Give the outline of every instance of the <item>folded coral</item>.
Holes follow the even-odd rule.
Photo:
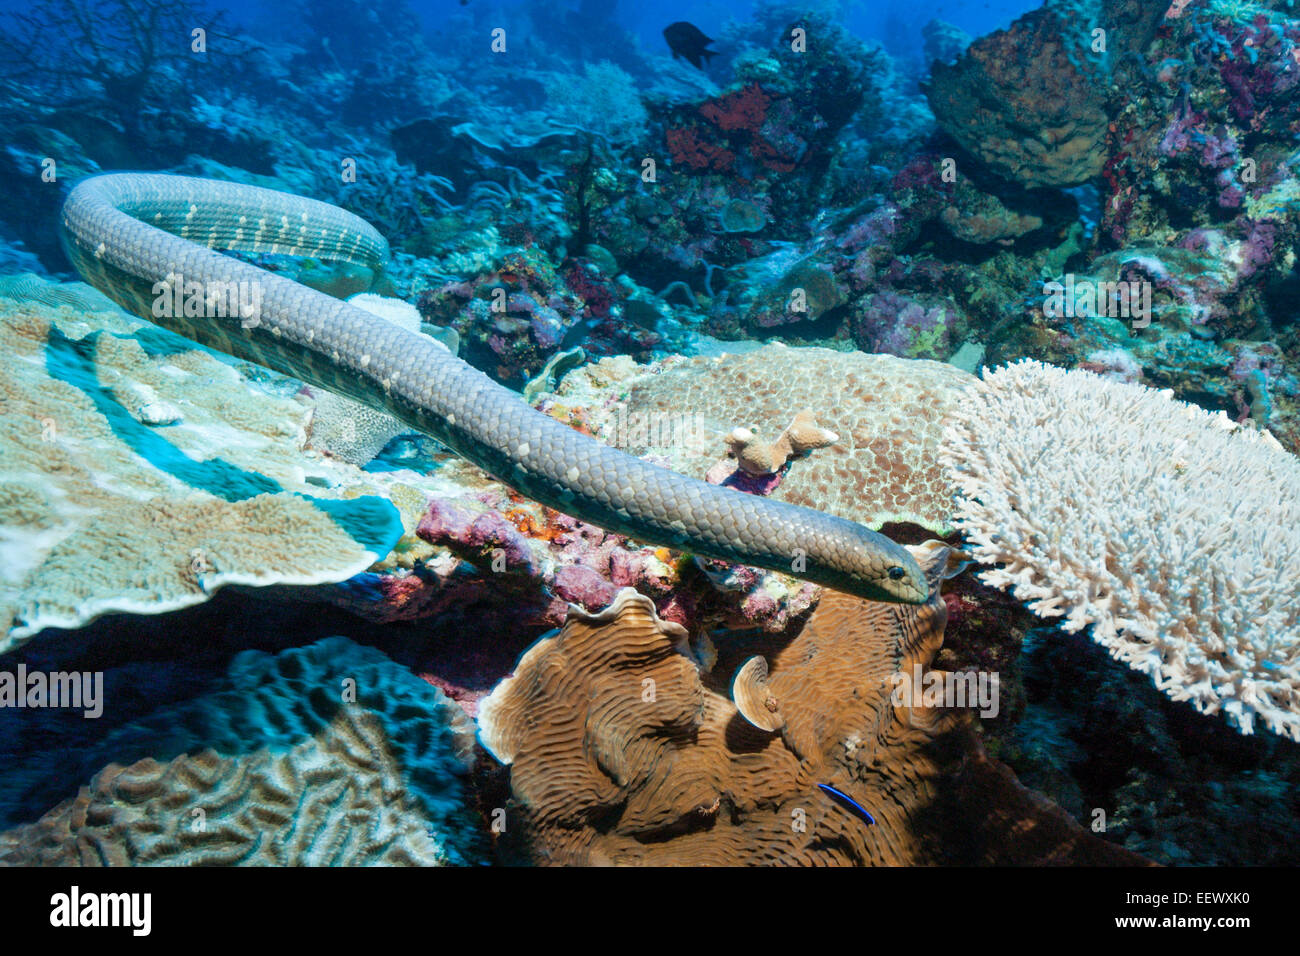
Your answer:
[[[33,821],[0,833],[0,865],[439,865],[478,862],[485,854],[475,817],[468,807],[464,779],[473,763],[473,724],[442,693],[376,651],[338,636],[273,656],[252,650],[235,657],[226,676],[204,696],[159,710],[75,752],[38,755],[5,782],[27,781],[26,799],[51,798],[93,768],[102,766],[78,792]]]
[[[1097,840],[1056,809],[1033,797],[980,752],[965,711],[898,694],[898,675],[920,674],[942,642],[946,611],[938,586],[947,569],[947,547],[916,549],[932,583],[932,599],[921,607],[875,604],[829,592],[801,634],[772,656],[770,671],[750,661],[739,675],[740,706],[706,686],[697,665],[684,651],[685,629],[659,618],[650,601],[626,588],[598,615],[573,608],[563,630],[533,646],[480,707],[480,739],[493,755],[511,767],[511,792],[501,846],[511,858],[544,864],[736,865],[741,864],[895,864],[957,862],[1134,862],[1133,856]],[[849,810],[824,788],[829,787],[874,818]]]

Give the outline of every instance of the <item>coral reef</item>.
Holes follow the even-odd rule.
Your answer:
[[[522,387],[580,332],[586,350],[596,355],[628,353],[646,358],[659,337],[654,330],[624,320],[625,311],[634,308],[634,290],[617,283],[595,263],[585,258],[572,260],[562,270],[535,247],[505,256],[497,268],[483,270],[424,292],[417,301],[421,318],[434,326],[456,329],[466,358],[487,368],[503,382]]]
[[[544,864],[816,864],[959,862],[1134,862],[1137,858],[1101,842],[1029,794],[982,755],[961,711],[896,702],[891,675],[925,667],[941,640],[945,615],[937,590],[948,549],[926,550],[936,595],[923,607],[888,608],[829,593],[802,633],[775,656],[763,689],[778,700],[783,722],[775,730],[752,727],[732,702],[704,684],[696,665],[683,653],[684,629],[659,619],[649,601],[625,589],[597,616],[575,608],[560,633],[535,645],[480,708],[480,737],[492,754],[511,767],[511,793],[503,844],[511,858]],[[876,822],[869,824],[831,800],[817,784],[832,786],[869,810]]]
[[[951,490],[936,456],[944,419],[971,376],[947,364],[859,353],[769,345],[755,351],[718,358],[672,359],[646,370],[625,369],[621,374],[607,361],[568,374],[551,402],[552,414],[585,406],[585,423],[598,438],[639,455],[650,455],[683,473],[703,476],[716,460],[726,436],[740,425],[759,435],[779,435],[813,395],[820,425],[840,436],[838,441],[791,465],[773,496],[877,527],[886,522],[912,522],[942,534],[951,530]],[[614,380],[602,386],[602,374]]]
[[[1098,175],[1104,164],[1108,117],[1104,97],[1105,72],[1087,50],[1088,35],[1069,23],[1061,12],[1049,5],[1022,16],[1010,27],[976,40],[954,64],[934,64],[928,94],[937,121],[962,147],[999,174],[1027,186],[1072,186]]]
[[[385,556],[402,533],[398,514],[385,499],[366,495],[345,499],[304,481],[304,472],[323,470],[292,456],[306,408],[296,402],[258,393],[231,368],[184,340],[113,312],[79,313],[11,303],[0,308],[8,361],[0,376],[5,457],[0,506],[7,574],[0,589],[1,649],[13,648],[49,626],[73,627],[108,611],[159,613],[205,600],[222,585],[319,584],[347,579]],[[161,426],[156,413],[162,402],[172,407]]]
[[[701,7],[679,35],[716,38],[695,64],[614,4],[454,5],[432,14],[407,0],[319,0],[275,21],[160,0],[34,0],[0,19],[0,523],[0,651],[11,665],[105,669],[113,705],[100,721],[32,709],[0,722],[0,863],[430,864],[487,860],[480,818],[514,790],[498,862],[1140,862],[1207,865],[1295,864],[1300,820],[1293,533],[1300,432],[1300,25],[1293,0],[1047,0],[949,22],[833,3],[760,0],[730,20]],[[316,196],[367,219],[392,246],[386,268],[268,252],[235,256],[435,339],[561,422],[659,466],[865,523],[901,541],[969,542],[926,608],[885,612],[781,574],[646,545],[536,504],[375,408],[203,349],[132,318],[74,275],[58,236],[63,201],[84,177],[122,169],[165,171]],[[880,683],[905,658],[930,674],[1000,675],[997,717],[895,705]],[[484,736],[514,767],[469,766],[468,724],[429,683],[469,713],[536,641],[487,708]],[[359,703],[335,703],[340,682],[355,677]]]
[[[978,561],[998,567],[981,573],[985,582],[1010,589],[1042,617],[1061,617],[1069,633],[1091,626],[1093,638],[1119,660],[1152,678],[1159,689],[1207,714],[1223,713],[1243,734],[1252,734],[1256,720],[1275,733],[1300,741],[1300,647],[1293,638],[1300,626],[1300,604],[1291,585],[1300,573],[1300,552],[1292,542],[1300,505],[1300,463],[1265,433],[1251,431],[1146,387],[1025,361],[988,374],[956,410],[941,453],[961,494],[957,521]]]
[[[484,482],[474,494],[431,500],[416,533],[436,551],[424,557],[395,613],[401,617],[453,614],[482,597],[499,599],[508,594],[509,625],[518,628],[559,626],[570,603],[595,611],[609,603],[620,587],[632,587],[653,599],[662,614],[697,633],[711,627],[754,628],[778,634],[805,616],[815,602],[816,588],[783,575],[706,561],[701,574],[678,554],[664,548],[648,547],[522,499],[496,482]],[[390,605],[383,603],[357,611],[373,617]],[[449,563],[441,554],[455,556]]]
[[[207,694],[115,730],[89,752],[60,760],[85,767],[109,760],[79,792],[35,821],[0,833],[0,865],[82,866],[235,865],[461,865],[482,859],[484,848],[466,802],[465,779],[473,763],[473,729],[463,713],[437,690],[375,651],[339,637],[275,656],[249,650],[234,660],[222,685]],[[32,791],[52,784],[27,767]],[[76,772],[47,756],[45,772]]]

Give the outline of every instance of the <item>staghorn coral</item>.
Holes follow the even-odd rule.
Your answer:
[[[251,650],[236,657],[216,690],[116,729],[84,754],[40,757],[48,779],[26,770],[32,791],[44,796],[66,785],[67,762],[85,767],[111,759],[79,792],[34,821],[0,833],[0,865],[440,865],[480,860],[483,848],[464,800],[463,782],[473,762],[473,726],[454,702],[380,653],[337,636],[274,656]]]
[[[568,374],[557,391],[556,403],[595,405],[589,417],[592,433],[637,455],[654,455],[679,472],[703,476],[715,462],[717,443],[741,422],[760,434],[778,434],[798,409],[817,407],[820,423],[841,437],[839,441],[792,465],[773,497],[822,510],[876,527],[886,522],[912,521],[940,534],[951,530],[951,490],[936,456],[943,421],[970,375],[944,363],[814,348],[792,349],[775,343],[747,353],[716,358],[671,359],[647,369],[617,367],[609,360]]]
[[[345,496],[306,481],[308,474],[325,472],[297,452],[305,410],[299,403],[257,391],[233,369],[183,339],[111,311],[78,316],[69,309],[10,303],[0,306],[0,336],[10,359],[0,370],[0,545],[6,572],[0,584],[0,652],[14,648],[45,628],[76,626],[110,611],[157,613],[201,602],[223,585],[317,584],[348,579],[388,553],[402,532],[397,512],[387,500],[366,495]],[[164,404],[173,408],[163,419],[180,421],[161,427],[151,424]]]
[[[988,374],[958,406],[941,454],[961,495],[957,519],[980,563],[1000,566],[982,573],[983,581],[1012,591],[1042,617],[1062,617],[1067,632],[1093,626],[1093,638],[1116,658],[1152,678],[1159,689],[1207,714],[1222,712],[1244,734],[1252,733],[1257,719],[1274,732],[1300,741],[1300,599],[1293,584],[1300,579],[1300,549],[1293,538],[1300,523],[1300,463],[1266,434],[1237,428],[1229,419],[1171,399],[1170,393],[1025,361]]]
[[[705,686],[695,664],[681,650],[686,631],[658,618],[650,601],[626,589],[599,615],[573,609],[563,630],[533,646],[480,707],[480,739],[494,756],[511,766],[512,799],[502,846],[508,857],[543,864],[827,865],[959,862],[1134,862],[1135,858],[1096,840],[1046,802],[1029,794],[981,753],[964,711],[895,703],[891,675],[925,665],[942,640],[945,611],[937,590],[949,549],[917,549],[934,585],[932,600],[922,607],[890,608],[830,592],[801,634],[773,656],[770,676],[756,682],[764,702],[777,697],[783,722],[761,720],[771,731],[751,726],[731,701]],[[816,785],[828,783],[865,806],[877,821],[871,827],[830,800]]]

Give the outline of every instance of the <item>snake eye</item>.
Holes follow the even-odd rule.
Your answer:
[[[901,580],[905,575],[905,570],[899,566],[891,566],[887,572],[889,577],[894,580]]]

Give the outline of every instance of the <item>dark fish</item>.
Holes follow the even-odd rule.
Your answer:
[[[872,825],[876,823],[873,816],[862,806],[848,795],[829,785],[819,783],[817,786],[834,800],[846,809],[865,820],[867,824]]]
[[[699,69],[703,69],[702,61],[718,53],[707,48],[713,41],[690,22],[678,21],[663,29],[663,34],[675,58],[682,57]]]

